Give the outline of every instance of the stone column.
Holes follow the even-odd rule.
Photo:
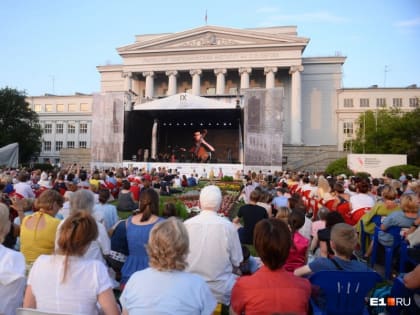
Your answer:
[[[275,73],[277,72],[278,68],[276,67],[265,67],[264,69],[264,73],[266,76],[266,88],[274,88],[275,86]]]
[[[168,89],[167,94],[168,96],[173,95],[175,95],[177,92],[177,79],[178,71],[174,70],[170,70],[172,71],[166,71],[166,75],[168,76]]]
[[[214,72],[217,77],[216,88],[216,94],[221,95],[221,94],[225,94],[225,75],[227,71],[226,69],[214,69]]]
[[[153,98],[154,92],[154,72],[152,71],[147,71],[149,72],[144,72],[142,73],[145,78],[146,78],[145,85],[145,97],[148,98]]]
[[[157,136],[158,124],[158,120],[156,119],[154,119],[154,121],[152,129],[151,149],[151,159],[156,160],[157,156]]]
[[[125,80],[124,81],[124,90],[128,92],[129,91],[132,89],[132,72],[126,72],[128,73],[123,73],[123,76]]]
[[[291,66],[289,72],[291,75],[291,144],[300,145],[303,143],[302,138],[302,125],[301,127],[302,122],[301,103],[301,79],[300,72],[303,71],[303,66],[299,65],[295,66]]]
[[[195,95],[200,96],[201,92],[201,89],[200,76],[202,72],[200,69],[194,69],[196,70],[191,70],[190,73],[192,77],[192,94]]]
[[[242,67],[243,68],[239,68],[239,73],[241,77],[240,89],[245,89],[249,88],[250,80],[250,75],[252,71],[252,68],[248,68]]]

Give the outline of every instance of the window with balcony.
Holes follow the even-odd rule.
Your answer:
[[[85,141],[79,141],[79,148],[85,148],[83,149],[87,148],[87,142]]]
[[[72,149],[76,148],[75,147],[75,142],[73,141],[67,141],[67,148]]]

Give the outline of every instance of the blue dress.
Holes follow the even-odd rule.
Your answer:
[[[128,248],[129,254],[123,266],[122,271],[121,284],[125,284],[133,273],[147,268],[149,267],[149,258],[145,246],[148,242],[151,229],[152,229],[155,224],[164,220],[163,218],[159,218],[156,222],[150,224],[144,225],[137,225],[132,223],[132,217],[127,218],[127,238]]]

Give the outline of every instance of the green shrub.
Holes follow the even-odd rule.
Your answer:
[[[361,179],[368,179],[370,176],[370,174],[366,172],[358,172],[354,175],[357,177]]]
[[[222,181],[226,182],[230,182],[234,180],[233,176],[223,176],[222,179]]]
[[[176,211],[178,216],[184,220],[188,218],[189,216],[187,209],[185,205],[181,200],[177,200],[175,204]]]
[[[341,158],[334,161],[329,164],[326,169],[325,172],[330,175],[335,176],[343,174],[350,176],[354,173],[347,167],[347,158],[345,157],[346,158]]]
[[[406,175],[411,174],[416,178],[417,178],[420,172],[420,167],[412,165],[396,165],[398,166],[393,166],[388,168],[383,172],[386,174],[390,174],[396,179],[398,179],[401,175],[401,174],[403,171]]]

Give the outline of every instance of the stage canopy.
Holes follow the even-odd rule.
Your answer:
[[[233,103],[228,103],[219,101],[212,98],[201,97],[186,93],[182,93],[152,101],[138,104],[135,104],[133,110],[182,110],[195,109],[199,110],[212,109],[236,109],[236,101],[232,99]]]

